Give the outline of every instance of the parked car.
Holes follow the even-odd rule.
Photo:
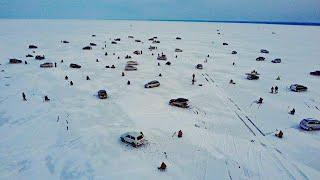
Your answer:
[[[257,74],[253,73],[247,73],[249,74],[245,74],[247,75],[247,79],[250,80],[258,80],[259,78],[259,76]]]
[[[149,46],[149,50],[151,51],[157,49],[157,47],[155,46]]]
[[[261,49],[260,51],[261,53],[265,53],[268,54],[269,52],[269,51],[265,49]]]
[[[142,54],[142,51],[139,51],[137,50],[133,52],[133,54],[140,55]]]
[[[98,97],[101,99],[106,99],[108,96],[106,90],[99,90],[98,93]]]
[[[29,49],[34,49],[39,48],[37,46],[33,45],[29,45]]]
[[[127,65],[138,65],[138,62],[136,61],[127,61]]]
[[[273,63],[281,63],[281,59],[279,58],[277,58],[271,61]]]
[[[66,43],[65,44],[69,43],[69,41],[63,40],[62,43]]]
[[[228,43],[223,43],[224,46],[228,45]]]
[[[169,105],[175,106],[183,108],[189,108],[188,102],[189,100],[185,98],[179,98],[175,99],[171,99],[169,102]]]
[[[117,44],[117,42],[116,41],[112,41],[111,44]]]
[[[137,67],[130,65],[126,65],[125,67],[125,71],[136,71],[137,69]]]
[[[177,49],[176,47],[175,52],[183,52],[183,50],[178,48]]]
[[[18,64],[22,63],[22,60],[17,59],[13,58],[14,59],[9,59],[9,63],[12,64]]]
[[[70,64],[70,68],[81,68],[81,65],[76,64],[72,63]]]
[[[91,50],[93,48],[90,46],[86,46],[81,49],[85,50]]]
[[[237,54],[237,51],[232,51],[231,55],[232,54]]]
[[[44,68],[52,68],[53,67],[53,63],[51,62],[47,62],[39,65],[41,66],[39,67]]]
[[[263,57],[258,57],[257,56],[256,61],[264,61],[266,59]]]
[[[127,132],[121,135],[120,140],[123,142],[130,144],[134,147],[136,147],[144,144],[145,142],[145,138],[143,133],[141,132],[133,131],[131,132]]]
[[[167,59],[166,55],[162,54],[162,55],[157,57],[157,60],[167,60]]]
[[[203,69],[203,65],[201,64],[197,64],[196,67],[198,69]]]
[[[90,43],[90,46],[96,46],[96,44],[94,43]]]
[[[183,38],[180,37],[176,37],[176,40],[181,40]]]
[[[116,38],[116,39],[113,40],[115,41],[121,41],[121,39],[120,38]]]
[[[155,80],[150,82],[147,83],[147,85],[146,83],[144,87],[147,88],[152,88],[160,86],[160,85],[159,81]]]
[[[320,71],[314,71],[309,73],[311,74],[309,75],[320,76]]]
[[[303,119],[300,123],[300,127],[305,130],[311,131],[312,130],[320,130],[320,121],[316,119],[312,118],[305,118],[307,119]]]
[[[36,55],[35,58],[37,60],[41,60],[45,59],[45,56],[43,55]]]
[[[290,86],[290,90],[296,92],[300,92],[307,91],[308,88],[305,86],[297,84],[293,84]]]

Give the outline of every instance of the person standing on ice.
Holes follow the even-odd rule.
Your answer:
[[[130,81],[128,79],[127,84],[128,85],[130,85]]]
[[[295,113],[295,108],[293,108],[289,113],[289,114],[294,115]]]
[[[272,95],[274,92],[274,87],[272,86],[271,91]]]
[[[90,77],[88,76],[86,76],[86,80],[90,80]]]
[[[263,102],[263,98],[261,96],[257,102],[258,104],[262,104]]]
[[[278,91],[278,86],[275,86],[275,92],[277,95]]]
[[[57,63],[55,61],[54,65],[56,69],[57,66]]]
[[[73,81],[70,81],[70,86],[73,86]]]
[[[68,76],[65,76],[65,80],[68,80]]]
[[[178,138],[181,138],[183,134],[181,130],[179,130],[178,133]]]
[[[22,96],[24,101],[27,101],[26,96],[24,92],[22,92]]]

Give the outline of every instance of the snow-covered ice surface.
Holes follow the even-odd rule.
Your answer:
[[[320,131],[308,132],[300,130],[298,126],[301,119],[309,117],[320,118],[320,79],[309,75],[309,71],[320,70],[320,26],[303,26],[244,24],[166,22],[122,21],[38,20],[0,20],[0,79],[0,179],[258,179],[318,179],[320,175]],[[119,136],[129,130],[142,130],[149,143],[137,149],[120,142]],[[178,96],[190,99],[190,110],[169,106],[167,101]],[[139,63],[138,71],[121,74],[127,61],[124,56],[128,54]],[[36,54],[45,54],[46,59],[41,62],[24,56],[33,52],[27,48],[31,44],[37,45]],[[308,91],[303,93],[295,93],[288,90],[288,86],[293,83],[298,83],[308,86]],[[256,81],[245,80],[245,73],[254,69],[261,73],[260,79]],[[156,54],[165,52],[172,65],[168,66],[161,61],[161,66],[157,66]],[[107,100],[99,100],[96,96],[98,89],[106,89],[109,95]],[[158,80],[161,84],[159,88],[145,89],[144,84],[152,80]],[[57,62],[57,68],[41,69],[38,65],[44,62]],[[27,60],[28,64],[8,64],[9,57]],[[92,51],[83,51],[82,47],[89,45],[90,41],[98,44]],[[157,168],[163,160],[167,165],[167,171],[161,173]],[[284,139],[279,139],[274,136],[275,131],[282,129],[284,133]],[[152,44],[147,38],[158,36],[161,44]],[[271,86],[279,86],[279,94],[269,94]],[[260,107],[252,103],[260,97],[264,97],[264,102]],[[70,62],[82,65],[82,69],[69,69]],[[181,129],[184,133],[183,138],[177,138],[173,133]],[[271,60],[278,57],[283,59],[281,64],[271,64]],[[257,56],[265,56],[267,61],[261,62],[254,61]],[[122,40],[116,45],[111,44],[111,40],[118,37]],[[296,110],[296,116],[289,115],[288,112],[293,106]],[[156,45],[159,49],[151,52],[147,49],[151,45]],[[196,70],[195,65],[199,63],[204,65],[204,70]],[[143,50],[143,55],[132,55],[134,50]],[[22,101],[21,92],[26,92],[28,101]],[[193,72],[196,76],[196,84],[192,86],[191,81]],[[259,49],[268,49],[271,54],[261,54]],[[51,101],[43,102],[43,95],[48,95]],[[106,69],[105,65],[116,65],[116,69]],[[183,53],[174,53],[175,48],[183,49]],[[144,42],[136,43],[129,35]],[[62,44],[60,40],[69,40],[70,44]],[[236,81],[235,85],[228,84],[230,79]],[[231,50],[236,50],[238,54],[232,55]],[[222,42],[228,42],[229,46],[223,46]],[[280,81],[275,80],[278,75],[282,77]],[[85,81],[88,74],[92,80]],[[74,82],[73,86],[68,85],[70,80]],[[183,40],[175,40],[178,35]],[[69,81],[63,80],[67,74]],[[107,47],[103,50],[105,40]],[[221,35],[216,34],[219,28]],[[126,84],[129,79],[132,85]]]

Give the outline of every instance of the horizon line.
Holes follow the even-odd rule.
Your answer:
[[[173,22],[200,22],[223,23],[235,23],[254,24],[266,24],[285,25],[293,25],[312,26],[320,26],[320,22],[311,22],[291,21],[261,21],[253,20],[255,21],[245,20],[200,20],[194,19],[196,20],[180,19],[133,19],[135,18],[129,19],[119,18],[101,19],[96,18],[98,19],[91,18],[93,19],[69,18],[62,19],[60,18],[0,18],[0,20],[90,20],[88,21],[93,20],[97,21],[99,20],[103,21],[104,20],[108,20],[113,21],[111,20],[126,21],[154,21]]]

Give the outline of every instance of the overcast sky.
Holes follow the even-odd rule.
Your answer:
[[[149,19],[172,20],[214,20],[237,21],[275,21],[298,22],[320,22],[320,0],[0,0],[0,18],[16,18],[69,19]]]

